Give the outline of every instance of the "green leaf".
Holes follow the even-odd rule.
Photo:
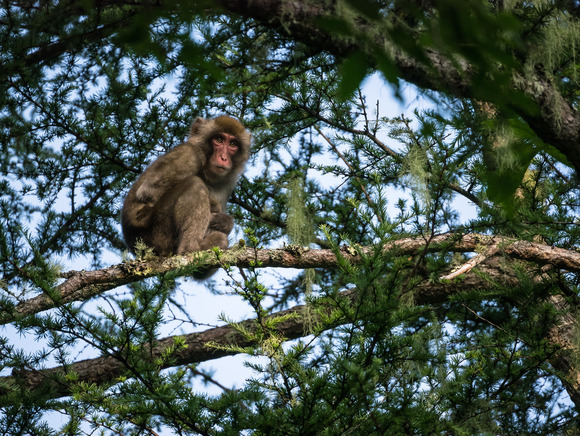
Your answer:
[[[380,16],[380,6],[378,2],[371,0],[346,0],[346,4],[347,3],[356,11],[360,13],[369,19],[373,20],[377,20]]]
[[[350,25],[350,22],[344,18],[338,17],[325,17],[316,19],[317,24],[321,30],[325,30],[332,34],[336,35],[349,36],[353,36],[353,32]]]
[[[379,53],[375,54],[375,58],[378,68],[383,75],[390,83],[398,86],[399,80],[399,76],[400,72],[397,66],[387,54]]]
[[[367,75],[369,71],[369,65],[367,55],[361,51],[357,51],[350,54],[343,62],[340,68],[341,74],[341,80],[339,84],[338,93],[339,97],[346,99],[352,95]]]
[[[487,196],[494,202],[499,204],[511,215],[515,210],[514,194],[520,185],[529,166],[532,160],[539,151],[538,147],[531,145],[527,142],[519,141],[510,145],[510,150],[513,154],[515,161],[509,168],[499,169],[493,167],[487,166],[483,178],[487,186]]]

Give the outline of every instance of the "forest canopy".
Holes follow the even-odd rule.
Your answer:
[[[477,0],[375,0],[39,1],[7,0],[0,10],[0,290],[0,425],[7,434],[497,434],[576,434],[580,401],[579,282],[580,262],[578,221],[580,152],[578,54],[580,45],[580,3],[574,0],[509,1]],[[123,240],[119,214],[130,186],[151,162],[186,139],[192,121],[224,114],[240,120],[252,134],[252,155],[227,207],[235,222],[229,249],[160,258],[146,248],[131,256]],[[210,281],[190,278],[207,266],[221,269]]]

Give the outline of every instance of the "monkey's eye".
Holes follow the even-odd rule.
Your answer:
[[[214,137],[214,141],[215,141],[219,143],[223,143],[224,141],[224,137],[220,135],[218,135]]]
[[[233,150],[237,150],[239,147],[239,146],[238,142],[234,141],[232,141],[231,143],[230,141],[229,148]]]

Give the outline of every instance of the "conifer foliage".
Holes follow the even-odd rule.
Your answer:
[[[37,1],[5,0],[0,13],[0,426],[6,434],[261,434],[576,434],[580,401],[580,260],[579,201],[580,139],[579,91],[580,5],[577,1],[400,0],[210,0],[201,2],[98,0]],[[169,258],[155,257],[145,246],[134,259],[123,244],[118,216],[128,187],[151,161],[183,140],[193,119],[223,114],[240,119],[253,134],[252,157],[228,207],[236,223],[231,249]],[[192,271],[210,265],[222,270],[209,282],[192,281]]]

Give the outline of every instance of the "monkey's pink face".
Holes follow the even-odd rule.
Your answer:
[[[213,149],[213,153],[209,160],[209,165],[210,171],[216,175],[222,176],[225,175],[231,171],[233,165],[232,158],[239,150],[239,142],[236,136],[224,132],[220,132],[211,138],[211,142]]]

